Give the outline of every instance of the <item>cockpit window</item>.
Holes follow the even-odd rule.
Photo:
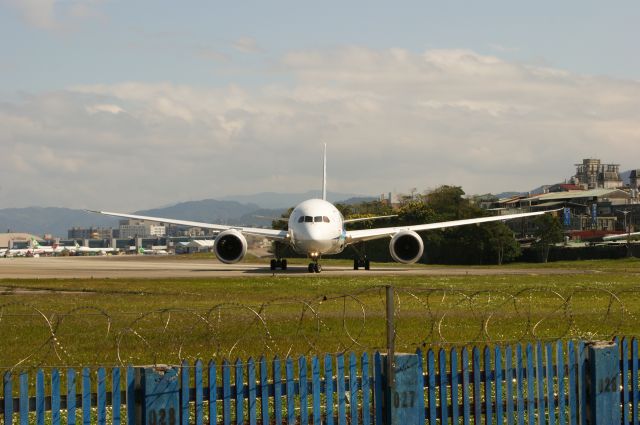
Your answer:
[[[302,222],[311,223],[319,223],[323,222],[326,223],[330,223],[330,219],[326,216],[300,216],[298,220],[298,223],[304,223]]]

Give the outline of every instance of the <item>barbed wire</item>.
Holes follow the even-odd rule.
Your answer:
[[[309,299],[277,298],[259,304],[219,303],[207,308],[184,308],[172,307],[143,311],[107,311],[92,305],[78,306],[66,311],[46,310],[28,303],[14,302],[0,305],[0,339],[2,346],[0,364],[13,369],[30,367],[84,365],[112,365],[176,363],[183,359],[227,359],[266,356],[282,356],[385,350],[386,329],[385,286],[372,286],[350,294],[325,295]],[[585,286],[562,289],[537,287],[509,290],[469,290],[454,288],[394,287],[395,346],[397,351],[413,351],[417,348],[459,345],[516,343],[537,340],[578,339],[610,339],[617,335],[640,336],[640,286],[618,290]]]

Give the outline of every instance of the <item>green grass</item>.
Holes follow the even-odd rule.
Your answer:
[[[535,270],[525,275],[445,276],[381,276],[361,274],[356,277],[333,277],[322,275],[259,275],[241,278],[163,279],[67,279],[9,280],[0,281],[4,290],[0,308],[0,335],[3,345],[0,355],[0,367],[47,365],[94,365],[176,363],[181,359],[242,359],[263,354],[268,356],[350,351],[361,352],[385,347],[384,285],[394,285],[396,292],[397,351],[412,351],[419,346],[430,347],[531,341],[536,339],[579,338],[607,339],[613,335],[640,335],[640,289],[638,260],[569,262],[563,266],[577,271],[569,274],[540,274]],[[559,264],[537,265],[537,269],[563,267]]]

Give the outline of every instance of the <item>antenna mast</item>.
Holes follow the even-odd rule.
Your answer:
[[[323,169],[323,175],[322,194],[322,199],[326,201],[326,152],[326,142],[324,145],[324,150]]]

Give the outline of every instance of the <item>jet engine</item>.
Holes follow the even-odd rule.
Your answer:
[[[247,243],[245,238],[242,233],[234,229],[230,229],[219,233],[215,240],[213,249],[217,258],[223,263],[230,264],[240,261],[245,255],[247,251]]]
[[[420,259],[424,251],[424,245],[421,237],[416,232],[408,230],[397,232],[391,239],[389,246],[391,257],[397,262],[407,264],[414,263]]]

